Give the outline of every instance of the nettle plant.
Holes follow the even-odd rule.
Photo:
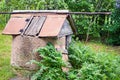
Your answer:
[[[66,66],[64,61],[62,59],[62,54],[56,50],[54,46],[50,43],[48,43],[47,46],[40,48],[39,47],[36,51],[41,55],[39,56],[43,58],[41,61],[31,60],[31,62],[37,64],[39,67],[40,65],[40,67],[36,73],[32,75],[34,76],[31,77],[31,80],[65,80],[65,76],[66,77],[64,72],[62,70],[63,65],[65,67]]]
[[[40,48],[39,48],[36,50],[40,55],[42,58],[42,60],[41,61],[31,60],[31,62],[36,64],[41,67],[35,72],[31,78],[31,80],[119,80],[120,78],[120,55],[109,54],[105,53],[95,53],[88,47],[78,41],[73,41],[70,45],[68,50],[69,54],[69,63],[70,63],[72,67],[71,68],[70,67],[68,72],[64,72],[62,71],[62,67],[66,67],[66,63],[62,60],[62,56],[60,52],[57,51],[53,45],[49,43],[47,46]]]
[[[68,79],[71,80],[119,80],[120,78],[120,55],[111,54],[100,52],[102,53],[94,53],[94,52],[90,50],[90,48],[84,45],[78,41],[77,42],[73,42],[70,46],[68,52],[69,50],[69,59],[72,66],[72,69],[71,69],[73,73],[72,72],[73,76],[74,77],[71,77],[75,79]]]

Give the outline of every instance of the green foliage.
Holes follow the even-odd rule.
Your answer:
[[[109,36],[107,40],[105,41],[109,44],[116,45],[120,45],[120,32],[119,34],[120,30],[120,15],[119,17],[120,13],[120,9],[118,8],[116,8],[114,12],[113,12],[111,16],[112,16],[112,23],[109,28],[108,30],[109,32]]]
[[[79,65],[85,62],[89,62],[87,61],[92,62],[93,62],[94,57],[93,59],[92,57],[96,54],[93,54],[92,51],[90,51],[88,47],[84,46],[80,43],[72,43],[68,51],[69,51],[69,59],[71,64],[72,62],[72,67],[76,69],[78,69],[82,67],[82,65]],[[92,54],[93,56],[91,56]],[[75,45],[76,45],[76,46],[75,47]],[[90,52],[91,52],[92,53],[90,53]],[[72,54],[73,54],[73,55],[72,56]],[[76,56],[77,56],[77,57],[76,58]]]
[[[85,46],[79,42],[74,42],[74,44],[73,42],[69,48],[69,59],[71,64],[73,68],[72,70],[75,74],[74,76],[74,74],[72,73],[75,80],[119,80],[120,78],[120,62],[119,60],[120,56],[118,55],[103,53],[94,53]],[[77,75],[77,78],[75,78],[75,75],[76,75]]]
[[[78,36],[80,40],[82,39],[88,41],[90,39],[94,39],[98,38],[100,41],[100,39],[102,40],[107,37],[108,31],[103,30],[106,29],[103,27],[108,27],[108,26],[110,22],[110,17],[106,15],[107,16],[103,15],[96,15],[92,16],[82,15],[75,15],[77,16],[72,16],[74,17],[74,21],[76,25],[78,31],[78,35],[77,38]],[[68,4],[68,9],[72,11],[85,12],[106,12],[113,11],[115,2],[115,0],[105,0],[107,1],[103,0],[105,1],[99,0],[68,0],[64,1]]]
[[[8,19],[9,19],[9,15],[1,15],[0,13],[0,29],[3,29],[5,25],[6,24]],[[9,7],[5,4],[7,4],[5,0],[1,0],[0,3],[0,12],[4,12],[2,11],[6,12],[9,11]]]
[[[72,11],[86,11],[90,12],[101,11],[111,11],[112,10],[114,6],[115,0],[109,0],[105,1],[99,0],[66,0],[64,1],[68,4],[68,8]]]
[[[32,77],[31,80],[65,80],[65,74],[62,70],[62,67],[66,65],[65,64],[63,60],[62,61],[62,57],[61,53],[57,52],[53,45],[49,43],[46,47],[41,48],[37,49],[37,51],[43,59],[41,61],[37,61],[33,60],[31,62],[36,64],[41,67],[40,68]]]
[[[67,8],[67,4],[63,1],[65,0],[56,0],[58,1],[54,0],[16,0],[18,1],[14,0],[3,0],[0,2],[1,6],[0,4],[0,9],[5,11],[5,8],[7,8],[7,11],[18,10],[38,10],[43,9],[41,10],[46,9],[66,9]]]
[[[89,47],[88,47],[77,41],[77,42],[72,42],[69,48],[69,62],[71,63],[72,67],[67,73],[63,72],[61,68],[66,65],[64,63],[64,62],[61,57],[62,57],[60,53],[56,51],[56,49],[52,46],[54,45],[48,44],[46,47],[40,48],[37,50],[42,58],[42,60],[41,61],[37,61],[33,60],[31,62],[36,64],[41,67],[40,68],[35,74],[34,73],[31,79],[34,80],[66,80],[119,80],[120,78],[120,55],[109,54],[105,53],[95,53],[90,50]]]

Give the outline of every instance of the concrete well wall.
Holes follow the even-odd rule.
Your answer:
[[[39,60],[41,59],[39,55],[37,55],[39,54],[33,51],[40,47],[44,47],[48,42],[51,42],[56,48],[61,50],[61,51],[65,50],[65,37],[57,38],[39,38],[35,37],[25,36],[17,35],[19,36],[13,36],[12,47],[11,61],[11,65],[17,67],[28,68],[26,69],[32,70],[36,69],[36,66],[33,64],[25,64],[28,62],[33,59],[35,60]]]

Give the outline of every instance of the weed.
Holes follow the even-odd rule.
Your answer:
[[[100,53],[95,53],[88,48],[88,46],[86,49],[86,45],[85,47],[81,42],[77,41],[78,42],[74,42],[70,45],[69,50],[69,57],[70,63],[71,63],[73,67],[72,71],[76,72],[77,77],[76,80],[119,80],[120,78],[120,55],[117,55],[104,53],[98,52]],[[78,76],[79,75],[81,76]]]
[[[63,60],[62,61],[62,56],[60,52],[59,54],[58,50],[57,52],[53,45],[49,43],[46,47],[43,47],[36,50],[40,55],[43,59],[39,62],[40,61],[31,60],[31,62],[36,64],[41,67],[40,68],[31,78],[31,80],[65,80],[65,74],[62,70],[61,68],[64,66],[65,66],[65,64]]]
[[[57,52],[53,45],[50,44],[45,47],[41,48],[40,48],[36,51],[39,52],[41,57],[43,58],[40,62],[33,60],[30,62],[35,63],[40,66],[40,69],[32,76],[32,80],[119,80],[120,78],[120,56],[118,55],[103,53],[95,53],[88,47],[82,44],[82,43],[78,41],[76,42],[72,42],[68,50],[69,52],[69,62],[71,63],[72,67],[69,71],[65,73],[65,72],[62,71],[61,67],[65,66],[64,63],[64,62],[61,57],[61,53]]]

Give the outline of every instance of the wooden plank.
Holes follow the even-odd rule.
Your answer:
[[[45,16],[40,17],[40,16],[36,17],[33,17],[32,21],[30,22],[32,23],[29,23],[28,27],[24,34],[24,35],[31,36],[37,36],[39,33],[43,25],[46,18]]]
[[[34,25],[31,25],[31,27],[29,31],[29,35],[35,36],[37,34],[36,30],[38,26],[37,23],[38,25],[39,17],[35,17],[35,19],[32,24]]]
[[[38,26],[36,30],[37,34],[39,34],[44,23],[47,17],[45,16],[41,16],[39,20],[37,26],[38,24]]]
[[[22,33],[21,34],[21,35],[25,35],[25,33],[27,29],[29,26],[29,25],[31,22],[33,18],[33,16],[31,16],[29,21],[24,28]]]
[[[73,34],[73,32],[70,25],[68,20],[65,20],[63,25],[62,26],[62,27],[59,33],[58,37],[61,37],[67,35]]]
[[[34,25],[36,25],[39,18],[38,17],[34,17],[31,23],[30,24],[28,30],[27,28],[27,33],[26,34],[30,36],[35,35],[36,34],[35,30],[36,26]]]
[[[109,15],[113,12],[53,12],[47,11],[49,12],[45,11],[47,12],[42,11],[44,12],[38,11],[27,11],[23,12],[19,11],[21,12],[0,12],[0,14],[29,14],[42,13],[46,13],[59,14],[68,14],[81,15]]]

